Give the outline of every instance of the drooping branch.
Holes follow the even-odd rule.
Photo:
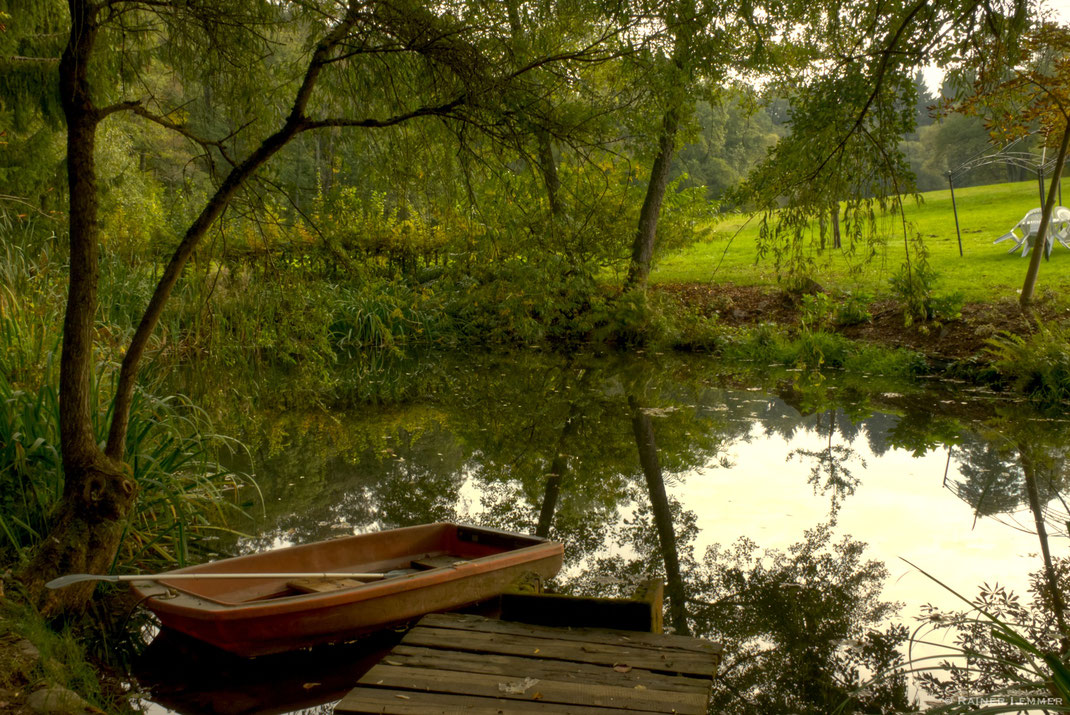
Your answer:
[[[186,232],[167,265],[131,341],[120,368],[106,450],[108,456],[118,461],[123,459],[133,393],[142,357],[174,287],[192,253],[240,187],[262,166],[306,126],[305,111],[322,70],[335,48],[346,36],[358,18],[351,3],[346,15],[319,43],[311,57],[302,82],[295,95],[289,114],[281,127],[262,141],[246,159],[233,167]]]
[[[303,122],[300,131],[305,131],[323,128],[338,127],[383,128],[394,126],[419,117],[430,116],[452,116],[452,111],[467,103],[467,95],[463,95],[440,105],[421,107],[414,110],[383,119],[369,118],[360,119],[348,118],[327,118],[316,120],[307,120]]]
[[[837,144],[815,168],[806,180],[812,180],[817,177],[829,162],[842,151],[852,137],[862,128],[871,108],[879,96],[884,84],[884,79],[889,69],[890,59],[897,53],[897,48],[904,34],[912,24],[916,15],[929,4],[930,0],[919,0],[899,25],[895,32],[890,35],[880,53],[880,57],[875,73],[872,89],[867,99],[856,115],[855,119],[850,129],[842,136]]]

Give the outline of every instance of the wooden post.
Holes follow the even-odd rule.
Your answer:
[[[664,595],[664,582],[660,579],[651,579],[639,585],[634,595],[634,599],[650,604],[650,632],[657,634],[663,633]]]

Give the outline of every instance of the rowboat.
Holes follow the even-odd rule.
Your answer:
[[[162,625],[238,655],[253,656],[281,652],[327,642],[346,640],[436,611],[450,610],[500,595],[530,572],[547,579],[562,567],[563,545],[540,538],[468,525],[437,523],[358,535],[221,560],[174,571],[150,581],[132,581],[132,590],[160,620]],[[386,576],[373,581],[331,577],[331,573],[381,573]],[[321,572],[325,578],[287,578],[287,574]],[[261,577],[228,578],[222,574],[266,574]]]

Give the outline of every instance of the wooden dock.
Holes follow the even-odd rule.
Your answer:
[[[502,715],[536,713],[604,715],[612,711],[640,715],[647,713],[679,713],[683,715],[704,715],[721,654],[720,646],[701,639],[645,632],[589,628],[561,628],[489,619],[477,615],[433,614],[423,617],[382,661],[365,674],[336,707],[336,713],[386,713],[402,715],[441,713],[463,713],[473,715]]]

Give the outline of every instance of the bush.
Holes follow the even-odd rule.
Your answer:
[[[903,305],[905,325],[910,326],[916,321],[938,321],[959,319],[964,301],[963,295],[957,292],[945,295],[935,295],[935,285],[939,274],[931,268],[927,260],[921,259],[915,261],[913,265],[902,263],[899,270],[889,281],[893,292]]]
[[[871,296],[865,293],[853,293],[849,291],[844,293],[836,309],[833,320],[837,326],[843,327],[871,322],[873,317],[869,310],[869,306],[872,300]]]

